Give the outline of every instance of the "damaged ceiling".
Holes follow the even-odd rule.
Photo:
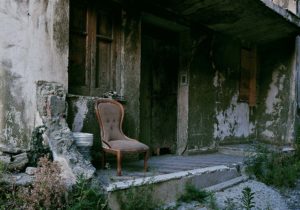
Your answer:
[[[201,26],[205,26],[215,31],[247,41],[255,43],[261,43],[296,35],[299,31],[300,22],[298,17],[287,10],[281,8],[269,0],[168,0],[162,1],[156,0],[148,1],[144,0],[142,8],[150,13],[149,9],[157,15],[165,14],[166,19],[173,15],[174,20],[194,27]]]

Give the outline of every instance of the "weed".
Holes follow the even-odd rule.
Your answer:
[[[81,176],[77,178],[77,182],[76,183],[72,188],[71,192],[69,192],[69,199],[68,203],[69,205],[67,209],[72,210],[90,209],[101,210],[108,209],[107,204],[107,200],[104,195],[101,191],[101,189],[97,189],[94,185],[93,187],[90,181],[84,179],[83,176]]]
[[[0,182],[0,209],[60,209],[75,210],[84,209],[107,210],[107,200],[102,192],[82,177],[78,177],[76,184],[68,192],[64,182],[60,175],[61,169],[58,163],[50,161],[47,157],[44,157],[39,159],[37,171],[35,173],[35,180],[32,186],[26,187],[17,187],[14,185],[10,185]],[[0,176],[2,169],[2,165],[0,165]]]
[[[242,194],[243,194],[241,201],[242,199],[242,204],[243,208],[247,209],[245,210],[250,210],[255,207],[255,202],[253,201],[254,197],[254,193],[255,195],[254,191],[253,193],[250,187],[246,187],[242,190]]]
[[[153,195],[154,191],[154,187],[153,184],[149,184],[144,186],[139,187],[135,187],[133,186],[127,190],[118,194],[118,199],[122,210],[142,210],[140,209],[147,210],[153,210],[159,208],[160,204],[160,202],[155,201]]]
[[[297,179],[300,174],[300,158],[297,157],[297,153],[293,154],[286,154],[278,152],[270,151],[266,149],[261,149],[257,151],[257,155],[248,158],[245,163],[247,164],[246,172],[251,175],[252,174],[259,180],[269,185],[273,185],[279,187],[294,187]],[[287,170],[290,173],[286,173]]]
[[[1,210],[8,209],[18,209],[22,204],[23,203],[21,199],[19,198],[18,193],[19,190],[17,186],[13,183],[10,184],[5,182],[6,181],[2,180],[4,173],[8,173],[6,166],[3,162],[0,161],[0,208]]]
[[[35,173],[35,180],[31,188],[27,188],[23,190],[21,196],[25,202],[25,208],[30,209],[39,209],[43,208],[48,209],[55,209],[60,208],[61,210],[64,206],[65,200],[65,195],[67,192],[64,182],[60,175],[61,169],[58,162],[51,162],[47,157],[43,157],[39,159],[37,171]]]
[[[208,207],[213,210],[218,210],[219,209],[217,204],[215,195],[212,193],[210,193],[208,199]]]
[[[5,165],[1,160],[0,162],[0,178],[1,178],[6,169]]]
[[[199,201],[197,202],[201,203],[205,202],[210,195],[210,193],[204,190],[199,190],[194,186],[190,184],[187,184],[185,188],[185,193],[177,200],[183,202],[184,202]]]
[[[235,203],[234,203],[232,198],[226,198],[225,202],[224,200],[225,206],[225,210],[233,210],[237,209],[237,207]]]

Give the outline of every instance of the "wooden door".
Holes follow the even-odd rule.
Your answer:
[[[179,59],[178,56],[178,41],[177,34],[148,24],[142,24],[142,50],[141,73],[141,140],[146,143],[155,150],[159,148],[169,149],[172,153],[176,151],[177,131],[177,83]]]

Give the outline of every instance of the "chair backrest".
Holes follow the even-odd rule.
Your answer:
[[[124,109],[122,105],[118,102],[114,100],[110,99],[99,99],[96,101],[95,108],[97,117],[99,125],[101,131],[101,135],[102,141],[107,142],[115,140],[119,140],[124,139],[124,135],[122,129],[122,125],[124,114]]]

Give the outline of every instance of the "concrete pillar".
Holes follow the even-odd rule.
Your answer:
[[[190,47],[190,32],[181,32],[180,49],[180,66],[178,82],[178,95],[177,102],[178,106],[177,125],[177,154],[181,155],[185,152],[187,148],[188,138],[188,117],[189,111],[188,113],[189,105],[189,66],[190,68],[189,62],[190,50],[189,45]]]
[[[295,65],[296,71],[296,107],[295,124],[295,137],[298,138],[299,138],[299,131],[298,133],[300,122],[300,36],[297,36],[295,42],[295,51],[296,67]]]
[[[300,114],[300,36],[297,36],[295,42],[295,49],[296,65],[296,94],[297,108],[297,112],[299,116]]]

